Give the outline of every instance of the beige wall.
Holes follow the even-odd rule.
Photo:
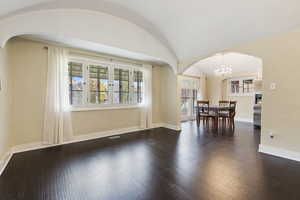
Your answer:
[[[236,115],[235,118],[242,121],[253,121],[253,112],[254,100],[255,102],[254,96],[228,96],[226,99],[226,100],[237,101]]]
[[[200,87],[201,95],[202,95],[200,99],[202,100],[206,100],[208,99],[207,88],[207,78],[206,76],[202,76],[201,78],[200,76]]]
[[[300,136],[299,131],[300,117],[300,92],[299,94],[300,87],[298,83],[300,75],[300,31],[283,34],[279,36],[259,41],[246,45],[232,49],[232,50],[260,57],[263,61],[263,92],[262,115],[262,125],[261,144],[292,151],[300,152]],[[277,86],[276,90],[270,90],[270,83],[275,82]],[[271,132],[275,135],[274,139],[271,139],[268,134]]]
[[[122,109],[104,110],[86,111],[76,112],[72,112],[72,120],[74,135],[79,135],[84,134],[93,133],[115,129],[125,128],[132,127],[140,127],[140,109],[136,108],[137,109]]]
[[[221,77],[209,76],[206,79],[206,90],[207,98],[210,102],[210,104],[214,105],[218,105],[219,100],[223,99],[222,98],[222,79]]]
[[[18,38],[14,38],[8,42],[11,47],[9,51],[11,58],[11,63],[13,78],[13,115],[12,122],[14,125],[12,130],[13,134],[13,144],[17,145],[42,141],[41,137],[43,120],[46,85],[47,59],[47,51],[43,48],[46,44]],[[134,127],[140,126],[140,109],[136,108],[129,109],[101,110],[90,111],[71,112],[74,134],[79,135],[115,129]],[[167,98],[161,98],[161,93],[166,91],[166,94],[174,92],[171,86],[176,81],[175,76],[171,76],[172,70],[168,67],[153,67],[153,123],[163,123],[164,121],[172,123],[176,117],[172,112],[169,112],[171,105],[166,106],[166,110],[165,115],[162,115],[161,104]],[[161,77],[169,81],[171,89],[162,86],[169,84],[161,84]]]
[[[154,65],[152,72],[153,81],[152,82],[152,93],[153,99],[152,97],[153,103],[152,101],[153,107],[152,117],[153,123],[161,123],[163,122],[163,118],[161,110],[161,104],[162,100],[161,95],[162,89],[161,91],[162,84],[161,77],[162,79],[161,72],[163,67],[155,66]]]
[[[12,111],[13,115],[12,127],[13,139],[14,145],[36,142],[41,141],[41,137],[44,109],[44,101],[46,89],[46,77],[47,55],[47,51],[43,48],[43,44],[30,42],[25,40],[13,40],[9,42],[11,46],[9,53],[11,58],[11,67],[13,71],[12,82],[13,80],[13,107]]]
[[[161,90],[161,105],[162,119],[163,123],[171,124],[172,125],[176,126],[180,126],[179,97],[178,95],[179,93],[180,88],[178,84],[178,78],[176,74],[171,70],[171,68],[166,67],[162,67],[161,70],[161,86],[160,84]]]
[[[12,98],[11,87],[11,71],[9,67],[7,50],[8,52],[9,45],[8,45],[4,48],[0,48],[0,77],[2,85],[2,89],[0,92],[0,160],[8,150],[11,145],[11,133],[10,129],[11,125],[11,102]]]

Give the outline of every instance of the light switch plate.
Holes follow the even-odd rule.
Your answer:
[[[270,90],[275,90],[276,88],[276,83],[271,83],[270,86]]]

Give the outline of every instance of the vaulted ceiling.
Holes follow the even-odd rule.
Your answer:
[[[183,61],[198,57],[204,57],[231,47],[262,38],[296,29],[300,26],[300,0],[252,0],[247,1],[229,0],[225,1],[215,0],[150,0],[84,0],[61,0],[57,1],[49,0],[2,0],[0,3],[0,19],[17,14],[34,10],[61,8],[76,8],[94,10],[107,13],[130,21],[144,28],[154,36],[176,56],[178,61]]]
[[[224,54],[217,54],[207,58],[201,60],[191,66],[184,73],[185,75],[198,76],[200,76],[204,74],[210,76],[215,76],[215,69],[216,69],[222,65],[229,66],[232,70],[233,75],[252,74],[257,73],[261,73],[262,69],[262,60],[259,58],[253,56],[232,52],[228,52]]]

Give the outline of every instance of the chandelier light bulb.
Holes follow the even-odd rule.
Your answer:
[[[227,75],[232,74],[232,68],[228,66],[227,67],[224,63],[224,54],[223,56],[223,64],[222,64],[215,69],[214,71],[217,76],[223,76]]]

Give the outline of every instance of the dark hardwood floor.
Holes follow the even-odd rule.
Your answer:
[[[252,124],[242,123],[237,123],[234,135],[228,130],[217,135],[211,130],[196,127],[194,122],[185,122],[181,133],[162,128],[123,135],[118,139],[112,139],[104,138],[45,149],[15,154],[0,178],[0,200],[7,200],[112,200],[195,200],[199,199],[212,200],[221,200],[225,199],[236,200],[287,200],[300,199],[300,163],[289,160],[257,153],[260,131],[253,129]]]

